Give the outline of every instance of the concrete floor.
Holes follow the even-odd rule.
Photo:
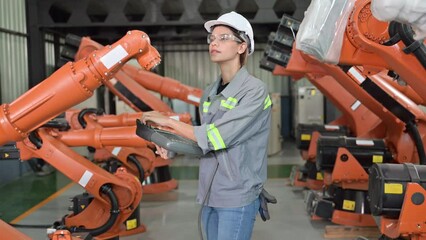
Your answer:
[[[195,203],[197,180],[180,180],[178,189],[165,193],[150,195],[144,194],[140,207],[141,220],[147,228],[146,233],[120,238],[126,240],[155,240],[172,239],[177,240],[200,239],[198,233],[197,220],[199,209],[199,205]],[[310,220],[305,210],[304,197],[304,189],[288,186],[289,180],[285,178],[270,178],[266,184],[267,190],[277,198],[278,204],[270,205],[271,221],[263,222],[258,215],[255,225],[252,240],[259,240],[269,239],[300,240],[324,239],[324,229],[326,225],[334,225],[328,221],[322,220]],[[54,221],[61,218],[67,211],[70,204],[69,199],[74,196],[82,193],[83,189],[78,184],[74,184],[65,191],[49,201],[38,206],[37,210],[25,217],[19,224],[50,224]],[[269,165],[292,164],[302,164],[298,151],[294,148],[294,143],[284,143],[284,150],[269,158]],[[31,229],[19,228],[20,231],[37,240],[46,239],[45,229]],[[173,161],[172,165],[180,166],[191,165],[197,165],[198,161],[185,157],[180,157]],[[352,237],[343,239],[357,239]]]

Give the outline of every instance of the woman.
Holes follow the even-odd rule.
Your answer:
[[[197,197],[198,203],[202,204],[202,224],[208,240],[239,239],[243,240],[250,239],[259,205],[259,197],[267,177],[267,146],[270,129],[271,113],[271,101],[265,84],[260,80],[249,74],[244,66],[247,56],[253,53],[254,47],[253,30],[247,19],[234,11],[223,15],[217,19],[206,22],[204,26],[209,33],[207,39],[211,61],[219,65],[221,72],[220,78],[204,90],[200,108],[201,126],[193,126],[171,119],[157,112],[148,112],[143,114],[142,121],[146,122],[151,121],[162,126],[170,127],[180,134],[197,142],[205,155],[201,156],[199,175],[199,187]],[[167,150],[159,148],[159,152],[163,157],[167,155]]]

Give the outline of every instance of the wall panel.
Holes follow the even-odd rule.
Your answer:
[[[1,102],[11,102],[23,93],[28,89],[28,76],[27,53],[26,23],[25,20],[25,0],[16,0],[12,1],[8,0],[0,0],[0,27],[2,31],[0,31],[0,78]]]
[[[28,75],[27,52],[26,20],[25,17],[25,0],[0,0],[0,99],[1,103],[10,103],[25,92],[28,88]],[[25,172],[29,170],[28,162],[10,161],[0,161],[0,185],[1,185],[18,178]]]

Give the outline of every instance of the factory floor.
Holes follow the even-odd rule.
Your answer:
[[[256,221],[252,238],[254,240],[274,239],[285,240],[300,240],[329,239],[324,237],[325,227],[334,224],[325,220],[311,220],[305,210],[304,195],[306,190],[302,188],[290,187],[288,178],[293,165],[303,165],[299,152],[292,141],[285,141],[281,151],[269,157],[268,165],[268,180],[265,188],[278,199],[278,204],[270,205],[271,221],[263,222],[259,216]],[[197,224],[199,205],[195,203],[197,184],[198,161],[184,156],[178,156],[172,163],[170,167],[173,178],[178,179],[178,188],[165,193],[153,194],[144,194],[140,206],[140,220],[146,227],[146,232],[130,236],[119,238],[125,240],[161,240],[170,239],[177,240],[200,239]],[[11,183],[0,187],[1,194],[0,209],[0,217],[3,221],[25,225],[49,225],[65,215],[70,204],[69,199],[84,192],[81,186],[70,181],[58,171],[51,175],[40,177],[31,174]],[[47,239],[45,228],[20,228],[19,230],[34,239],[39,240]],[[356,236],[333,238],[334,239],[358,239]],[[0,239],[8,240],[7,236],[3,236],[0,231]]]

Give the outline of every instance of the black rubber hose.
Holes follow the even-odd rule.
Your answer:
[[[80,111],[78,115],[78,121],[84,130],[85,127],[86,129],[87,123],[84,118],[84,116],[88,113],[93,113],[97,115],[102,115],[104,113],[103,109],[91,108],[85,108]]]
[[[24,224],[19,224],[7,223],[11,226],[17,228],[39,228],[44,229],[52,227],[51,223],[50,225],[40,225]]]
[[[142,185],[142,181],[143,182],[145,177],[144,172],[143,166],[142,166],[134,154],[128,156],[128,160],[134,164],[138,170],[139,174],[139,179]]]
[[[398,26],[397,27],[398,23],[399,22],[391,21],[388,27],[388,32],[390,37],[387,41],[383,43],[383,45],[390,46],[391,46],[399,42],[401,39],[400,35],[399,35],[397,30]]]
[[[70,129],[71,128],[68,122],[56,120],[57,119],[53,119],[42,125],[42,127],[50,128],[54,128],[59,130],[60,131],[66,131]]]
[[[406,128],[409,133],[411,133],[411,135],[413,139],[417,149],[419,157],[419,161],[421,165],[426,165],[426,156],[424,146],[419,132],[414,122],[411,121],[406,124]]]
[[[422,41],[415,41],[413,37],[414,33],[410,26],[406,24],[398,23],[396,28],[399,35],[404,44],[408,47],[413,47],[415,48],[410,50],[412,50],[412,52],[423,66],[425,69],[426,67],[426,48]]]
[[[90,229],[74,227],[69,230],[72,232],[88,232],[93,236],[97,236],[108,231],[113,225],[117,219],[118,217],[119,212],[120,212],[117,198],[113,192],[111,187],[107,185],[103,185],[101,188],[101,192],[105,194],[109,197],[111,205],[110,217],[109,218],[105,224],[99,227],[94,229]]]
[[[33,143],[36,147],[38,149],[40,149],[42,147],[43,143],[42,141],[36,132],[37,131],[33,131],[29,134],[28,138],[32,144]]]

